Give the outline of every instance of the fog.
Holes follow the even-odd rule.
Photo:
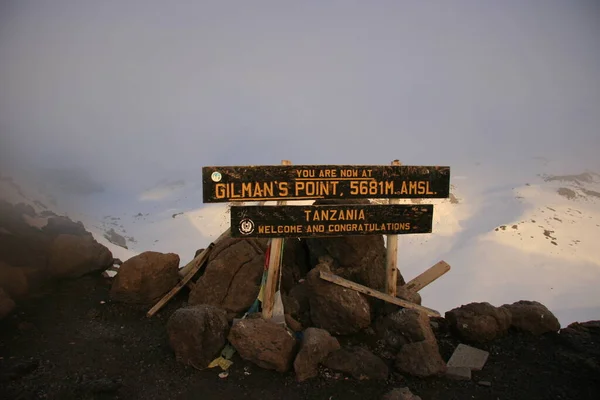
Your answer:
[[[542,156],[563,173],[578,173],[586,169],[600,171],[600,7],[597,1],[313,1],[95,1],[76,0],[30,1],[3,2],[0,11],[0,102],[1,162],[4,170],[27,168],[47,178],[58,175],[79,182],[74,192],[94,195],[103,192],[120,199],[138,196],[160,182],[197,181],[203,165],[277,164],[284,158],[298,164],[387,164],[394,159],[413,165],[451,165],[457,175],[468,175],[475,165],[487,166],[487,175],[518,176],[526,165],[543,174]]]

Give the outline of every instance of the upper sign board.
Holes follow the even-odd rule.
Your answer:
[[[383,166],[295,165],[274,165],[272,166],[213,166],[203,167],[203,202],[208,203],[247,201],[297,200],[324,199],[393,198],[448,198],[450,189],[450,166]]]

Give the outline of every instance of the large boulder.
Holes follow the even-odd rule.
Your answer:
[[[232,345],[239,353],[240,357],[257,365],[262,368],[283,372],[289,371],[297,351],[297,341],[290,331],[283,326],[261,318],[254,318],[240,320],[233,325],[229,332],[228,339]]]
[[[402,309],[379,319],[378,319],[375,325],[376,331],[379,337],[390,350],[398,350],[406,344],[428,340],[435,340],[435,336],[430,324],[430,319],[424,312],[410,309]]]
[[[214,306],[206,305],[198,305],[178,309],[172,314],[167,323],[167,331],[171,348],[175,351],[177,361],[186,365],[190,365],[198,369],[205,369],[213,359],[217,357],[226,343],[229,327],[226,312]]]
[[[396,357],[395,365],[398,370],[403,373],[418,377],[423,377],[436,376],[444,374],[446,370],[446,364],[441,356],[437,342],[434,340],[426,340],[418,342],[411,343],[403,345]]]
[[[371,321],[370,305],[366,298],[361,294],[353,290],[322,280],[319,275],[320,271],[330,272],[329,268],[324,264],[320,264],[308,273],[307,278],[309,293],[310,314],[312,322],[315,327],[322,328],[335,335],[345,335],[355,333],[369,326]]]
[[[66,234],[60,234],[53,241],[49,256],[48,269],[51,275],[58,278],[77,278],[89,273],[99,271],[103,271],[112,265],[113,257],[109,249],[97,242],[91,235],[81,236]]]
[[[339,349],[333,352],[325,359],[324,364],[326,367],[350,375],[354,378],[360,380],[370,379],[371,380],[386,380],[389,375],[389,369],[386,363],[380,358],[375,355],[371,352],[361,347],[351,347]]]
[[[131,258],[124,262],[120,267],[113,281],[110,293],[110,298],[115,301],[134,304],[152,304],[157,301],[177,284],[179,280],[178,270],[180,259],[178,255],[173,253],[163,253],[151,251],[146,251]]]
[[[559,331],[561,327],[559,321],[551,311],[547,307],[540,303],[535,301],[530,301],[522,300],[511,304],[507,304],[502,307],[509,311],[512,316],[511,322],[511,326],[517,330],[535,335],[541,335],[550,332],[555,332]]]
[[[451,330],[463,340],[469,342],[480,343],[492,341],[506,334],[511,325],[512,316],[508,309],[495,307],[486,301],[481,303],[471,303],[449,311],[445,313],[445,317],[448,321]]]
[[[0,320],[1,320],[8,316],[14,309],[16,305],[15,303],[7,293],[0,287]]]
[[[301,382],[314,377],[318,376],[318,367],[331,352],[340,349],[340,345],[337,339],[333,337],[325,330],[317,328],[307,328],[304,333],[299,351],[294,362],[294,367],[297,381]]]
[[[361,236],[351,236],[320,238],[310,238],[306,239],[311,265],[316,265],[321,256],[331,256],[335,263],[331,269],[335,274],[373,289],[383,291],[385,287],[386,271],[386,251],[383,235],[363,235]],[[318,200],[313,203],[316,205],[339,204],[370,204],[369,200],[357,199],[355,200]],[[396,280],[401,284],[406,283],[399,272]]]
[[[27,276],[24,269],[11,266],[1,261],[0,262],[0,286],[3,288],[7,295],[14,299],[20,299],[27,296],[29,288]]]
[[[204,274],[199,278],[189,296],[189,304],[210,304],[218,306],[229,312],[235,313],[246,312],[254,302],[259,292],[262,275],[264,270],[266,243],[258,240],[250,239],[226,238],[217,242],[208,259]]]
[[[49,235],[54,237],[59,235],[64,234],[79,236],[91,236],[91,233],[87,231],[81,221],[75,222],[68,218],[63,216],[49,217],[46,224],[42,229],[43,232]]]

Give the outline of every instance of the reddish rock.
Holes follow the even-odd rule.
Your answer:
[[[489,342],[506,334],[511,324],[512,315],[506,308],[497,308],[486,302],[482,303],[471,303],[449,311],[445,313],[445,317],[449,324],[451,330],[463,340],[469,342]]]
[[[228,339],[232,345],[239,353],[240,357],[257,365],[262,368],[284,372],[290,370],[293,361],[296,355],[297,343],[292,333],[283,326],[260,318],[254,318],[250,319],[244,319],[234,324],[229,333]]]
[[[320,271],[330,272],[329,268],[324,264],[318,264],[307,276],[309,294],[310,314],[312,322],[315,327],[322,328],[335,335],[343,335],[355,333],[369,326],[371,321],[370,305],[366,298],[361,294],[355,291],[324,280],[319,277]]]
[[[190,365],[198,369],[204,369],[217,357],[225,345],[229,327],[226,312],[216,307],[208,305],[197,305],[178,309],[172,314],[167,323],[167,331],[171,348],[175,351],[177,361],[186,365]]]
[[[97,242],[91,235],[87,236],[81,236],[66,234],[60,234],[54,240],[50,252],[48,267],[49,272],[53,277],[60,278],[77,278],[92,272],[100,272],[105,270],[112,265],[113,257],[109,249]]]
[[[417,310],[407,309],[401,309],[378,320],[375,326],[377,334],[389,348],[393,350],[397,350],[405,344],[427,340],[436,340],[431,326],[429,317],[423,312]]]
[[[318,376],[318,365],[323,362],[330,353],[341,348],[340,347],[338,340],[330,335],[327,331],[317,328],[307,328],[304,333],[300,348],[294,362],[294,367],[297,381],[301,382],[314,377]]]
[[[163,253],[151,251],[147,251],[137,255],[129,259],[122,264],[114,278],[110,293],[110,298],[115,301],[126,303],[139,304],[154,304],[165,294],[175,286],[179,281],[178,269],[180,260],[178,255],[173,253]]]
[[[425,377],[443,375],[446,371],[446,365],[440,354],[437,342],[433,340],[424,341],[406,344],[400,350],[396,357],[395,365],[398,370],[403,373],[418,377]]]
[[[211,304],[224,309],[229,312],[234,313],[246,312],[254,302],[259,292],[265,261],[265,243],[261,241],[250,239],[225,238],[216,244],[209,257],[204,274],[198,280],[188,299],[190,304]]]
[[[550,332],[555,332],[559,331],[561,327],[559,321],[549,309],[539,302],[523,300],[502,306],[509,311],[512,316],[511,326],[519,331],[526,332],[536,335],[541,335]]]
[[[328,368],[345,373],[359,380],[363,380],[367,379],[374,380],[386,380],[389,375],[389,370],[387,365],[383,360],[364,348],[358,347],[349,347],[351,348],[340,349],[333,352],[325,359],[324,364]]]

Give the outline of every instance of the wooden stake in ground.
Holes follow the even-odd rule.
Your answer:
[[[267,320],[271,319],[273,313],[274,299],[276,290],[277,278],[280,267],[281,255],[281,251],[283,240],[282,238],[273,238],[271,244],[267,277],[267,282],[266,280],[262,308],[262,318]],[[291,165],[291,161],[283,160],[281,165]],[[276,205],[285,205],[287,201],[278,201]]]
[[[441,315],[438,311],[413,303],[377,291],[367,287],[345,279],[333,274],[320,271],[320,278],[330,282],[356,291],[379,299],[402,307],[419,310],[424,312],[431,317],[440,317]]]
[[[398,271],[397,267],[398,251],[398,235],[387,235],[386,272],[386,293],[391,296],[396,296],[397,288],[397,279]],[[400,204],[400,199],[389,199],[389,204]],[[392,162],[393,167],[401,165],[398,159]]]
[[[172,298],[185,286],[187,285],[196,273],[206,261],[210,253],[214,246],[214,241],[201,253],[191,261],[188,265],[192,264],[192,268],[189,271],[186,276],[182,278],[174,288],[170,291],[153,307],[147,312],[147,317],[151,317],[157,312]]]
[[[418,276],[413,279],[405,285],[402,286],[410,291],[417,292],[431,283],[437,279],[450,270],[450,265],[444,261],[440,261],[430,268]]]

